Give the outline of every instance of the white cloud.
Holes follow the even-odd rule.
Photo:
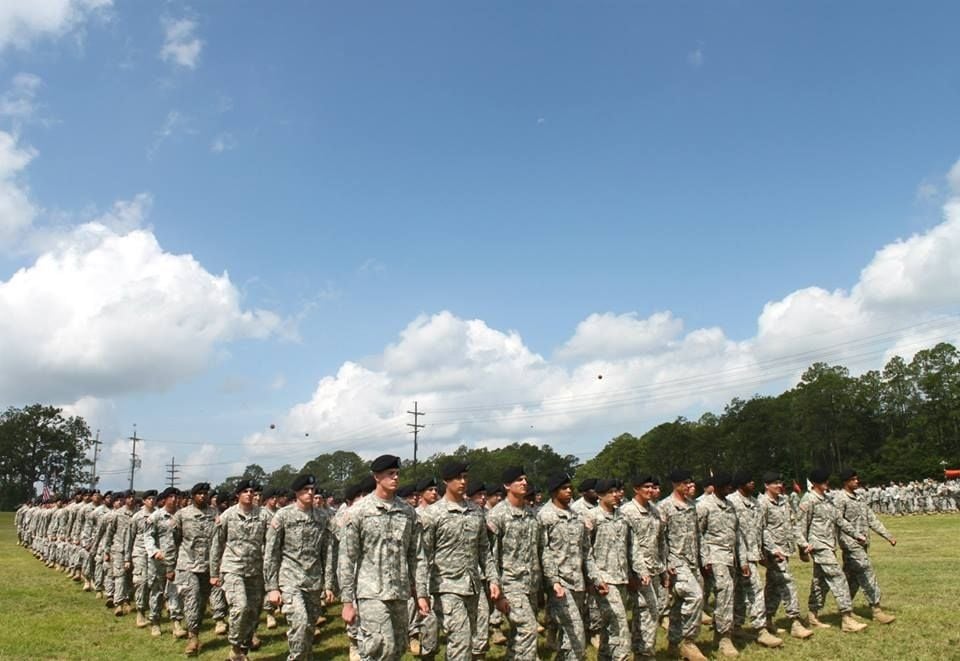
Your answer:
[[[28,189],[21,179],[21,173],[36,155],[36,151],[30,147],[19,146],[16,136],[0,130],[0,249],[9,248],[35,220],[37,209],[30,198]]]
[[[184,18],[175,20],[165,19],[163,22],[165,38],[160,54],[161,59],[179,66],[193,69],[197,66],[203,45],[203,41],[196,35],[197,24],[193,20]]]
[[[70,401],[86,396],[99,397],[137,391],[164,389],[205,369],[221,344],[235,338],[269,336],[283,324],[272,312],[242,309],[239,293],[227,274],[211,275],[191,256],[166,253],[149,230],[140,229],[124,232],[114,228],[137,226],[150,198],[142,196],[131,202],[119,203],[99,222],[89,222],[60,237],[56,244],[6,281],[0,281],[0,392],[0,401]]]
[[[947,180],[954,195],[960,195],[960,159],[951,168],[947,175]]]
[[[153,141],[147,149],[147,155],[148,159],[152,160],[161,147],[166,141],[180,132],[184,131],[188,121],[186,116],[179,111],[175,109],[168,112],[161,127],[155,132]]]
[[[358,268],[358,272],[363,275],[378,275],[386,271],[386,266],[382,262],[375,258],[372,257],[365,260]]]
[[[230,133],[221,133],[215,137],[211,144],[210,148],[213,153],[221,153],[235,149],[238,145],[236,138]]]
[[[683,328],[683,323],[669,312],[658,312],[645,319],[639,319],[636,313],[617,315],[610,313],[599,314],[595,313],[579,323],[574,335],[558,352],[558,358],[569,360],[590,357],[618,358],[641,354],[661,349],[677,337]]]
[[[42,84],[42,80],[34,74],[22,72],[15,75],[12,80],[10,89],[0,97],[0,116],[10,117],[14,122],[21,122],[30,118],[34,115],[36,108],[35,102],[37,93]]]
[[[77,30],[91,17],[112,6],[112,0],[3,0],[0,4],[0,52],[8,48],[26,49],[37,40],[44,37],[56,38]]]
[[[694,50],[687,53],[687,62],[691,67],[696,69],[702,67],[704,60],[704,56],[702,47],[699,47]]]

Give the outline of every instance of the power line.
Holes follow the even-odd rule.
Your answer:
[[[407,423],[407,427],[412,427],[413,441],[413,477],[415,481],[417,477],[417,462],[418,440],[418,431],[426,426],[419,423],[419,417],[425,415],[425,413],[418,410],[418,401],[414,401],[414,411],[407,411],[407,413],[413,416],[413,423]]]
[[[179,467],[178,469],[175,462],[175,457],[171,457],[171,463],[167,467],[167,472],[168,486],[172,488],[176,488],[176,483],[179,479],[178,475],[179,471]]]
[[[96,467],[102,442],[100,440],[100,430],[98,429],[96,433],[96,437],[92,444],[94,449],[91,476],[90,488],[95,489],[99,479],[97,475]]]
[[[135,470],[140,466],[140,460],[136,453],[136,447],[139,440],[137,436],[136,424],[133,424],[134,430],[133,435],[128,439],[132,441],[129,487],[130,491],[133,491],[134,487],[134,482]]]

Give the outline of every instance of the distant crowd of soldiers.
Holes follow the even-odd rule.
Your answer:
[[[874,512],[890,515],[899,515],[953,513],[960,511],[960,480],[951,480],[940,482],[930,479],[920,481],[904,482],[866,488],[865,495]]]
[[[260,647],[257,631],[264,610],[266,628],[276,628],[279,614],[286,618],[289,659],[309,659],[328,605],[341,601],[351,661],[398,661],[404,653],[431,658],[439,653],[441,632],[446,638],[445,658],[466,661],[485,658],[491,644],[507,645],[507,659],[537,660],[539,634],[558,659],[584,659],[588,645],[596,646],[600,660],[653,659],[659,628],[665,628],[669,653],[683,659],[706,659],[697,642],[702,625],[713,628],[715,650],[725,658],[739,655],[738,643],[780,648],[784,633],[802,641],[830,625],[821,618],[827,592],[835,595],[842,632],[859,632],[868,625],[853,615],[852,598],[862,588],[875,622],[888,624],[896,618],[881,608],[881,593],[868,551],[871,530],[895,546],[896,540],[878,519],[855,471],[841,471],[842,490],[829,491],[829,473],[818,468],[809,475],[810,488],[794,508],[778,473],[766,472],[757,496],[755,478],[745,473],[717,473],[697,487],[689,470],[675,469],[665,498],[655,475],[639,475],[632,480],[590,479],[580,481],[577,500],[568,474],[552,475],[538,494],[519,465],[505,469],[499,484],[469,483],[469,465],[455,461],[440,467],[439,479],[399,485],[400,458],[386,454],[371,462],[371,476],[346,488],[340,505],[318,489],[313,475],[300,475],[284,490],[240,480],[233,494],[212,494],[209,483],[198,483],[186,493],[170,487],[158,493],[79,491],[72,498],[26,504],[15,513],[19,541],[50,567],[63,570],[121,617],[136,610],[136,625],[159,637],[164,607],[176,638],[186,638],[186,655],[200,653],[200,629],[209,604],[217,635],[227,635],[234,661]],[[814,564],[806,619],[802,621],[797,588],[789,563],[793,556]],[[775,617],[783,604],[790,629],[780,629]],[[712,597],[712,616],[704,611]]]

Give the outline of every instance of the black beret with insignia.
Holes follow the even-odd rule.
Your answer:
[[[300,474],[292,482],[290,487],[292,491],[297,492],[308,487],[315,487],[316,483],[315,477],[311,474]]]
[[[819,484],[828,482],[829,478],[829,471],[824,468],[819,467],[812,470],[809,475],[810,482],[814,484]]]
[[[210,492],[210,484],[207,482],[201,482],[195,484],[191,489],[191,495],[195,495],[202,492]]]
[[[521,466],[511,466],[504,469],[502,473],[502,482],[504,485],[513,483],[526,474],[525,469]]]
[[[400,458],[393,455],[386,454],[378,457],[371,462],[370,468],[373,473],[381,472],[391,469],[400,469]]]
[[[560,472],[562,473],[555,473],[548,477],[546,485],[547,485],[547,491],[551,493],[566,485],[570,485],[572,483],[572,479],[568,474]]]
[[[468,472],[469,466],[466,462],[458,461],[444,463],[440,470],[440,478],[443,480],[452,480],[457,478],[462,474]]]

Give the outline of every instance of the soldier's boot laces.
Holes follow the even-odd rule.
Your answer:
[[[841,630],[846,633],[852,633],[861,631],[867,627],[867,624],[856,620],[852,613],[842,613],[842,621]]]
[[[266,627],[268,630],[277,629],[277,621],[273,614],[268,613],[266,617]]]
[[[783,644],[783,639],[775,636],[765,629],[761,629],[758,633],[756,640],[756,643],[764,647],[773,648],[781,647]]]
[[[215,634],[219,636],[226,635],[228,629],[226,622],[222,619],[217,619],[214,630]]]
[[[689,661],[707,661],[707,657],[703,654],[697,645],[692,640],[686,639],[679,644],[678,649],[679,658]]]
[[[182,626],[180,620],[173,620],[172,631],[173,636],[177,639],[182,639],[188,635],[186,630]]]
[[[826,629],[831,628],[831,625],[823,622],[819,619],[817,613],[811,610],[808,614],[808,626],[811,628],[821,628]]]
[[[873,620],[881,624],[889,624],[895,621],[896,617],[882,610],[879,605],[872,608],[872,616]]]
[[[144,615],[143,612],[138,610],[136,616],[136,628],[145,628],[150,623]]]
[[[729,635],[724,635],[719,637],[718,644],[718,652],[725,657],[735,657],[739,656],[739,651],[738,651]]]
[[[795,638],[803,640],[813,636],[813,631],[804,626],[799,619],[794,619],[791,626],[790,635]]]
[[[152,624],[150,634],[153,637],[159,637],[163,634],[160,627],[159,624]]]
[[[199,652],[201,647],[199,639],[197,634],[192,634],[188,634],[188,641],[185,650],[185,656],[196,656]]]

